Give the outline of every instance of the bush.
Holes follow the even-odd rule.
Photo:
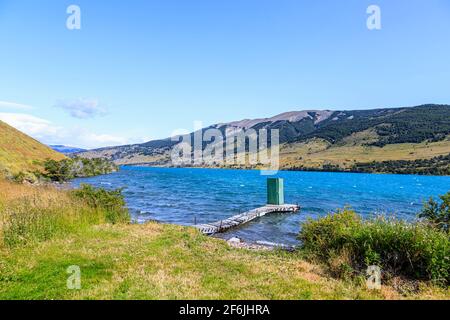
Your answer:
[[[444,285],[449,283],[450,277],[450,259],[449,255],[450,241],[448,234],[435,229],[428,225],[420,222],[413,223],[380,217],[365,221],[349,208],[335,214],[331,214],[323,218],[316,220],[311,219],[304,223],[298,238],[302,241],[302,247],[309,254],[320,259],[335,269],[341,268],[347,271],[346,265],[338,266],[332,264],[338,256],[345,255],[345,264],[351,266],[355,272],[362,272],[370,265],[378,265],[386,273],[424,280],[432,280]]]
[[[430,198],[428,202],[424,204],[422,211],[419,215],[420,218],[423,218],[436,228],[446,232],[450,232],[450,191],[447,194],[440,196],[441,202],[440,204],[436,202],[433,198]]]
[[[20,172],[16,174],[14,174],[11,178],[11,180],[18,183],[28,183],[32,184],[37,182],[38,181],[38,177],[36,174],[29,172]]]
[[[125,207],[126,204],[122,193],[122,189],[110,190],[106,190],[102,188],[94,188],[92,185],[82,184],[80,188],[72,191],[72,194],[74,197],[82,200],[90,206],[94,208],[100,208],[106,210],[106,214],[107,222],[112,223],[128,222],[130,218],[128,211]]]

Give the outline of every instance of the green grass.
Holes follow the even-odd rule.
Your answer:
[[[332,279],[325,275],[318,266],[306,262],[297,255],[280,252],[259,252],[233,249],[221,240],[206,237],[189,228],[151,223],[144,225],[102,225],[89,227],[67,236],[39,243],[35,245],[0,251],[0,299],[330,299],[445,298],[449,294],[443,289],[425,286],[419,294],[401,296],[387,286],[381,291],[369,291],[360,283]],[[65,270],[73,264],[81,268],[81,290],[69,290],[66,286],[68,275]]]
[[[57,238],[31,246],[19,248],[12,251],[6,250],[1,251],[0,278],[0,299],[337,299],[383,299],[388,292],[369,292],[361,285],[329,279],[318,274],[314,266],[305,262],[295,255],[276,252],[268,253],[231,249],[222,241],[202,236],[197,231],[186,228],[151,223],[143,226],[131,225],[105,225],[88,228],[64,238]],[[66,286],[68,275],[65,270],[72,265],[78,265],[81,270],[81,290],[69,290]]]

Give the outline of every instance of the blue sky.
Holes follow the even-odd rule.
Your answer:
[[[0,118],[42,141],[90,148],[166,137],[179,128],[193,130],[193,121],[202,121],[204,125],[247,118],[266,117],[287,111],[309,109],[357,109],[416,105],[426,103],[450,103],[450,2],[446,0],[397,0],[393,1],[337,0],[179,0],[139,1],[73,0],[69,1],[41,0],[0,0]],[[371,30],[366,28],[367,8],[371,3],[381,7],[382,30]],[[67,7],[76,3],[81,9],[81,30],[66,29]]]

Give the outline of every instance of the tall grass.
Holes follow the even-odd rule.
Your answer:
[[[342,272],[363,271],[368,265],[378,265],[384,270],[384,274],[399,275],[415,279],[429,280],[446,285],[450,282],[450,239],[449,235],[434,228],[427,224],[418,222],[413,223],[381,217],[365,221],[352,210],[346,209],[335,214],[331,214],[318,220],[310,220],[303,224],[302,229],[299,235],[304,250],[325,262],[337,273]]]
[[[123,198],[119,191],[109,191],[87,187],[74,191],[64,191],[49,187],[34,187],[0,181],[0,246],[12,248],[50,239],[56,236],[71,233],[90,225],[105,223],[129,222],[129,216],[124,204]],[[91,201],[98,197],[96,204]]]

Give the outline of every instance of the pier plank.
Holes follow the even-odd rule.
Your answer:
[[[255,219],[266,215],[272,213],[296,212],[300,209],[298,205],[283,204],[285,205],[268,205],[245,212],[220,221],[204,224],[198,224],[193,226],[200,230],[203,234],[207,235],[211,235],[223,232],[229,229],[234,228],[249,222]]]

